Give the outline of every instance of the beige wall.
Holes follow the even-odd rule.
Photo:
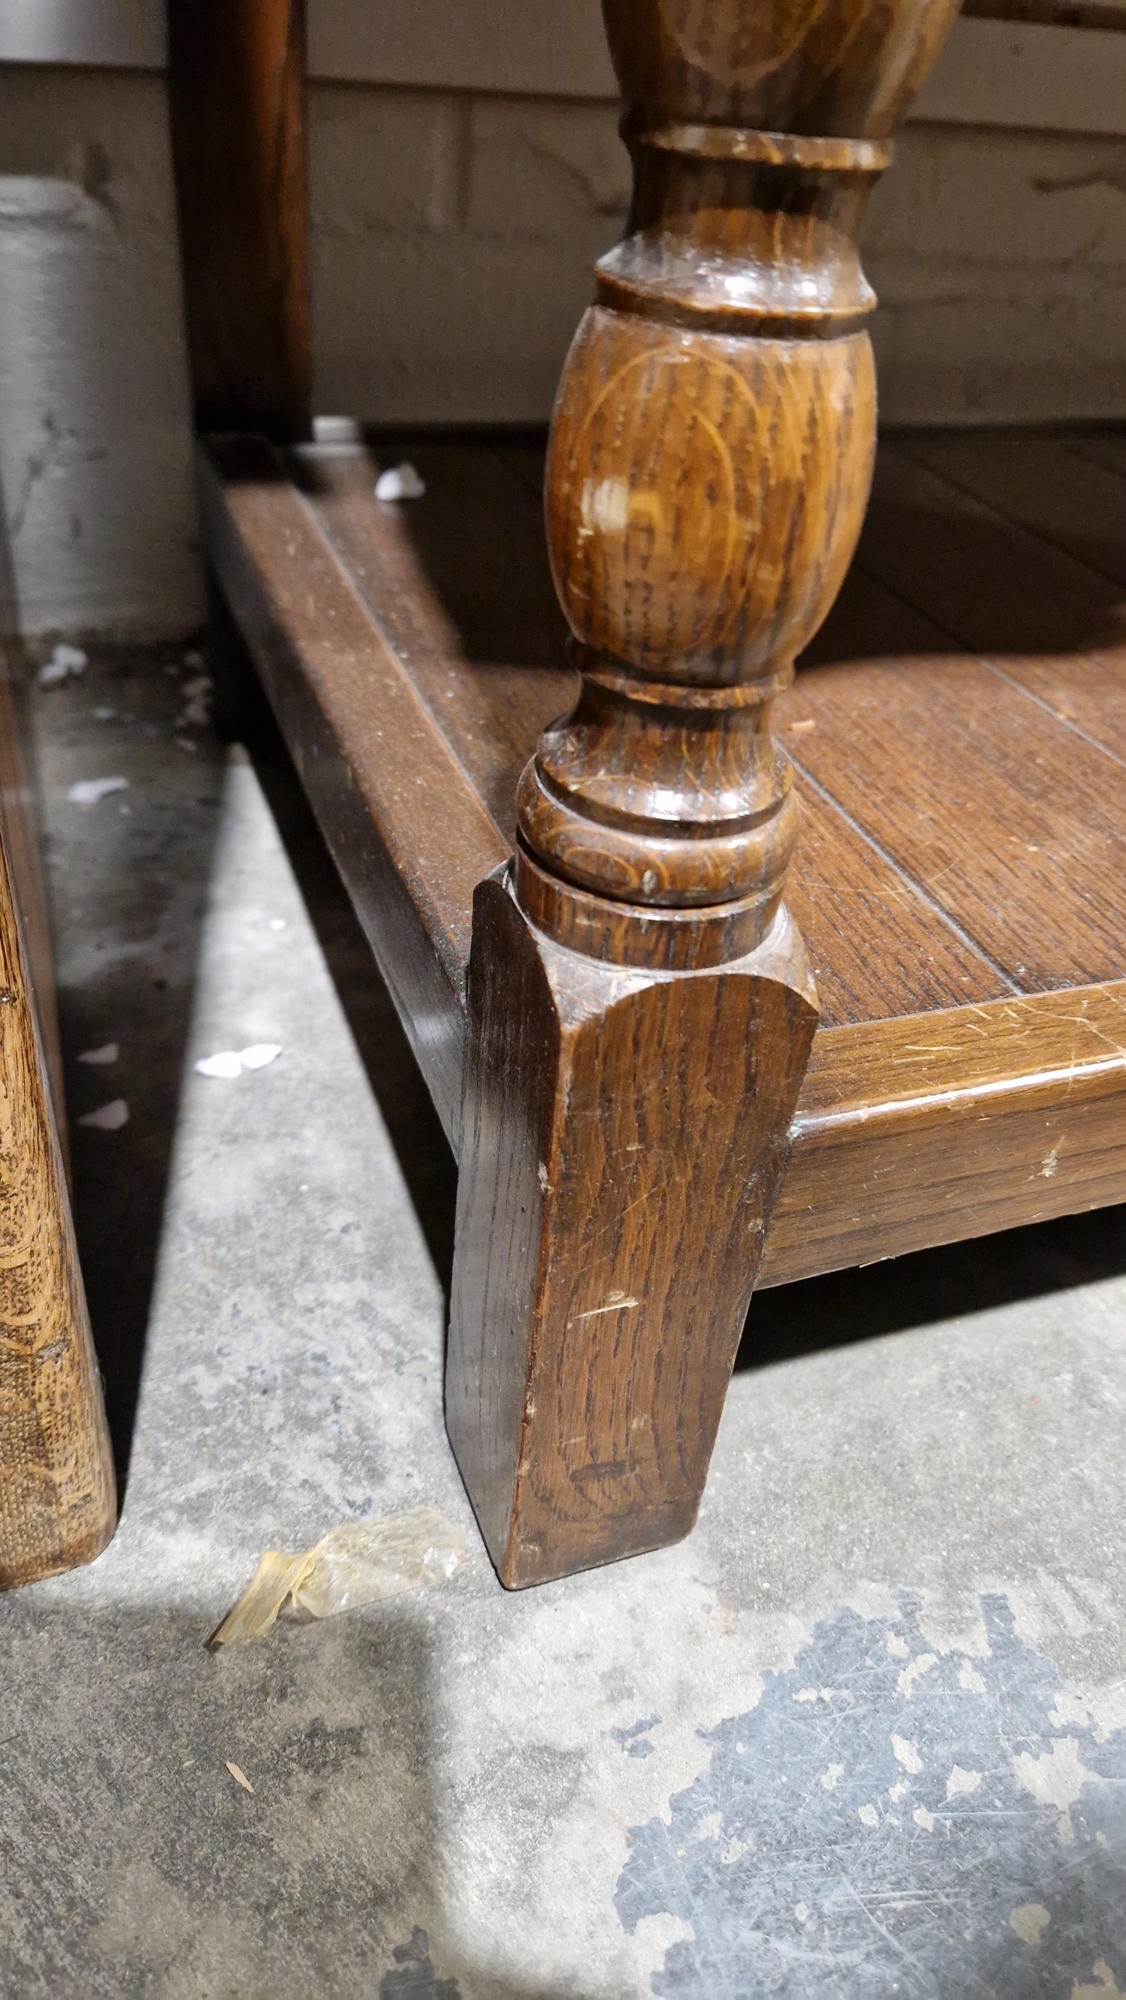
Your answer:
[[[541,420],[548,411],[569,334],[590,295],[590,264],[622,231],[629,173],[611,105],[317,83],[310,98],[318,404],[380,420]],[[1126,139],[916,122],[900,137],[894,168],[876,190],[864,232],[865,262],[883,304],[874,324],[885,421],[943,423],[1126,416]]]
[[[593,0],[557,0],[575,15],[564,66],[548,35],[488,40],[502,0],[322,1],[311,9],[310,165],[314,235],[317,402],[322,411],[381,421],[541,421],[547,416],[566,344],[590,293],[590,264],[620,233],[629,183]],[[157,71],[0,63],[0,482],[8,551],[0,540],[0,601],[10,574],[27,631],[187,632],[203,612],[193,526],[187,391],[163,80]],[[870,209],[863,249],[883,305],[875,323],[885,421],[943,423],[1126,416],[1126,35],[968,21],[960,23]],[[113,0],[122,35],[135,34],[140,0]],[[145,43],[136,60],[159,60],[158,8]],[[452,5],[463,32],[459,43],[434,31]],[[60,23],[74,25],[73,8],[51,0]],[[492,89],[444,87],[468,76]],[[342,81],[364,65],[380,74]],[[94,36],[98,10],[83,0]]]

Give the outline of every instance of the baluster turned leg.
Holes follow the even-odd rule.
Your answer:
[[[599,266],[597,299],[576,335],[557,401],[545,487],[550,555],[583,680],[575,709],[544,735],[518,790],[519,846],[512,871],[477,891],[470,983],[471,1021],[447,1391],[447,1427],[492,1556],[506,1585],[524,1585],[676,1540],[692,1527],[787,1148],[787,1135],[816,1023],[816,1001],[801,942],[780,898],[798,826],[789,766],[770,736],[770,706],[834,599],[854,549],[869,489],[875,434],[875,378],[864,318],[874,305],[853,244],[866,192],[887,160],[886,138],[917,88],[956,8],[946,0],[604,0],[636,177],[629,235]]]

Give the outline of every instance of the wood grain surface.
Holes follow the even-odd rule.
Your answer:
[[[1118,762],[1067,728],[977,659],[954,657],[936,660],[858,662],[816,669],[802,679],[803,704],[817,725],[801,739],[801,767],[959,927],[1012,984],[1027,992],[1126,976],[1126,791]]]
[[[53,991],[32,834],[27,820],[6,679],[0,704],[0,963],[0,1590],[78,1566],[96,1556],[111,1537],[116,1519],[114,1475],[100,1385],[76,1250],[43,1036],[54,1036]],[[30,951],[18,901],[14,857],[19,854],[20,880],[29,884],[31,933],[40,930],[39,1004],[48,1001],[41,1029],[30,973]]]
[[[196,424],[203,431],[258,431],[279,441],[306,437],[312,422],[312,333],[309,231],[306,196],[304,0],[167,0],[169,102]]]
[[[403,667],[267,444],[215,443],[201,459],[201,493],[209,557],[249,648],[300,775],[407,1030],[446,1130],[455,1145],[460,1122],[465,996],[474,885],[508,856],[506,847]]]
[[[470,990],[472,1015],[446,1395],[447,1428],[490,1552],[504,1584],[523,1586],[676,1540],[692,1527],[786,1149],[786,1135],[817,1016],[788,919],[754,956],[716,972],[666,977],[623,971],[558,947],[531,926],[499,877],[477,891]]]
[[[579,678],[562,664],[565,627],[551,584],[539,519],[545,460],[542,445],[390,437],[373,452],[308,449],[299,454],[303,490],[312,509],[509,848],[514,845],[516,783],[538,737],[554,717],[574,706]],[[798,774],[803,831],[785,890],[814,965],[823,1019],[830,1026],[999,996],[1009,985],[862,832],[852,827]],[[875,650],[906,651],[942,643],[941,631],[854,568],[814,650],[838,660],[868,641]],[[408,507],[373,504],[372,489],[379,466],[408,451],[424,477],[426,495]],[[804,673],[774,710],[780,743],[799,752],[809,728]]]
[[[887,136],[907,112],[957,12],[957,0],[826,0],[781,0],[770,8],[747,7],[743,0],[657,0],[642,6],[635,0],[603,0],[611,51],[624,99],[628,130],[658,105],[664,113],[714,126],[753,128],[773,134],[845,135],[850,138]]]
[[[854,244],[868,189],[889,158],[881,140],[911,100],[954,12],[951,0],[882,0],[875,6],[786,0],[765,14],[729,0],[609,0],[605,9],[635,181],[626,240],[598,264],[596,299],[573,340],[554,407],[545,478],[548,552],[581,683],[572,709],[542,734],[518,784],[515,866],[476,895],[447,1393],[447,1427],[502,1582],[521,1586],[677,1539],[694,1520],[737,1342],[787,1150],[789,1126],[818,1015],[800,936],[781,899],[800,824],[791,764],[772,733],[771,710],[837,596],[856,545],[871,480],[876,424],[874,362],[863,320],[874,304]]]

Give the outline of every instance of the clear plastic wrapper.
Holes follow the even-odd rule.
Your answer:
[[[262,1557],[248,1587],[208,1641],[212,1648],[260,1636],[274,1624],[287,1603],[298,1620],[319,1620],[421,1586],[448,1581],[464,1557],[463,1537],[433,1507],[422,1507],[363,1523],[345,1523],[333,1529],[313,1548],[299,1555],[268,1550]]]

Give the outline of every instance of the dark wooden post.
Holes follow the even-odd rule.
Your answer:
[[[197,426],[202,431],[255,431],[283,444],[308,437],[311,425],[312,390],[311,292],[304,111],[305,67],[305,0],[168,0],[170,116],[182,247],[186,314]]]
[[[33,829],[30,825],[11,694],[0,653],[0,1591],[71,1568],[95,1558],[114,1532],[116,1501],[112,1456],[71,1218],[63,1149],[63,1103],[49,944]]]
[[[519,787],[516,863],[478,890],[470,978],[471,1019],[447,1392],[448,1432],[503,1582],[520,1586],[672,1541],[692,1527],[787,1148],[787,1135],[816,1023],[816,1001],[800,940],[780,900],[798,825],[788,763],[770,735],[770,705],[832,604],[854,550],[869,490],[875,435],[875,376],[864,320],[874,304],[853,240],[867,192],[888,158],[887,142],[957,10],[949,0],[603,0],[636,176],[628,237],[598,268],[597,300],[580,327],[559,389],[545,486],[550,555],[583,683],[575,709],[544,735]]]

